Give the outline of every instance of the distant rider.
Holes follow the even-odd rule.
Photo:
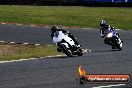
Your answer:
[[[115,31],[115,28],[109,25],[108,26],[104,20],[101,20],[100,23],[100,28],[101,26],[100,30],[100,34],[102,38],[104,38],[106,33],[108,30]],[[116,32],[117,37],[120,39],[120,36],[118,32]],[[104,40],[105,44],[109,44],[108,41]]]
[[[72,33],[68,33],[70,32],[63,29],[58,28],[60,27],[54,25],[51,29],[51,33],[52,31],[51,36],[53,40],[54,34],[56,31],[62,31],[64,34],[68,34],[68,38],[69,36],[75,43],[76,47],[80,47],[79,43],[77,41],[75,37],[74,39],[74,35],[73,37]],[[58,52],[59,47],[57,50]]]

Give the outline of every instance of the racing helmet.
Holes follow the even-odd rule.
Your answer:
[[[54,32],[55,32],[60,29],[58,26],[54,25],[53,27],[52,25],[51,31]]]
[[[103,20],[100,21],[100,26],[103,27],[106,25],[106,22]]]

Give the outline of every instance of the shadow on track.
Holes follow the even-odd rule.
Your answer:
[[[77,57],[79,56],[75,56],[69,57],[65,55],[61,55],[63,56],[57,56],[49,57],[45,57],[45,59],[61,59],[68,58],[66,59],[71,58]],[[43,58],[44,57],[40,58],[43,59]]]
[[[96,50],[92,52],[112,52],[121,51],[117,49],[113,49],[115,50],[104,50],[96,51]]]

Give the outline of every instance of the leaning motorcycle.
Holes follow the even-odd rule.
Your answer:
[[[59,52],[63,52],[64,53],[68,56],[70,57],[74,55],[82,56],[83,55],[83,51],[82,51],[81,47],[76,47],[75,43],[69,36],[68,38],[68,34],[64,34],[62,31],[58,31],[54,33],[53,42],[56,43],[56,44],[59,48]]]
[[[119,49],[119,50],[122,50],[123,43],[122,43],[121,39],[119,37],[115,31],[111,31],[110,30],[106,33],[106,36],[104,41],[107,41],[109,45],[110,45],[115,48],[114,49]],[[113,48],[112,49],[113,49]]]

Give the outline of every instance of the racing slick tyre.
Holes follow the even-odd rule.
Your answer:
[[[72,52],[70,50],[69,51],[65,45],[62,45],[61,47],[63,51],[63,53],[65,53],[68,57],[72,57]]]

